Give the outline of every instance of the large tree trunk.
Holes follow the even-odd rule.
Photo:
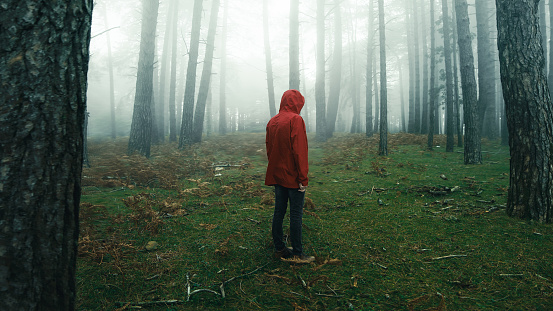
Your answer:
[[[553,29],[552,24],[553,26],[553,1],[549,0],[549,5],[548,3],[549,11],[549,26],[550,24],[549,31],[549,65],[548,80],[548,84],[550,92],[553,90],[553,39]],[[545,33],[545,30],[541,30],[544,31]]]
[[[273,77],[272,60],[270,44],[269,33],[269,21],[268,0],[263,0],[263,18],[264,40],[265,53],[266,67],[267,76],[268,96],[269,110],[271,119],[275,114],[276,116],[275,99],[274,84]]]
[[[227,119],[226,96],[226,77],[227,65],[226,67],[227,59],[226,51],[227,41],[227,36],[228,8],[228,4],[229,0],[225,0],[224,4],[223,23],[221,49],[220,89],[219,100],[219,134],[224,136],[227,132]]]
[[[148,158],[150,155],[151,137],[152,119],[151,111],[153,84],[154,57],[156,28],[159,4],[158,0],[143,0],[142,24],[140,50],[136,85],[136,89],[132,121],[127,153],[131,154],[136,151]]]
[[[436,81],[435,77],[436,73],[436,55],[435,24],[435,0],[430,0],[430,39],[431,43],[430,52],[430,76],[429,111],[428,130],[427,149],[432,151],[433,145],[433,140],[435,123],[436,105],[435,98],[436,100],[436,89],[435,87]]]
[[[183,104],[183,110],[181,127],[181,131],[179,139],[179,148],[192,144],[193,139],[192,135],[193,131],[194,103],[195,99],[196,74],[199,50],[199,42],[201,23],[201,19],[203,11],[203,0],[195,0],[194,4],[192,24],[190,46],[185,89]]]
[[[447,137],[446,142],[446,152],[453,152],[454,148],[454,124],[453,101],[453,88],[452,65],[451,55],[450,26],[448,4],[448,0],[442,0],[443,35],[444,39],[444,54],[446,78],[446,133]]]
[[[462,86],[465,132],[464,157],[464,164],[480,164],[482,161],[481,153],[480,134],[478,119],[477,100],[477,90],[474,69],[474,61],[468,11],[466,0],[455,0],[458,35],[458,42],[460,59],[461,82]]]
[[[83,138],[86,104],[86,93],[93,0],[67,1],[58,0],[44,1],[21,0],[17,1],[3,1],[0,10],[0,40],[2,47],[0,54],[0,74],[1,80],[0,107],[0,161],[1,165],[0,186],[0,310],[74,310],[76,293],[76,266],[78,233],[78,214],[81,191],[81,173],[83,161]]]
[[[299,0],[290,0],[289,42],[289,89],[294,89],[299,91],[300,83],[299,56]]]
[[[380,83],[381,87],[380,96],[380,132],[379,151],[379,155],[384,156],[388,156],[387,139],[387,87],[386,64],[386,55],[384,9],[383,4],[383,0],[378,0],[379,18],[379,26],[380,48]]]
[[[171,21],[172,31],[172,35],[171,68],[170,80],[169,101],[169,142],[177,142],[176,117],[176,81],[177,59],[177,29],[179,0],[173,0],[173,9]]]
[[[479,123],[483,136],[488,137],[493,139],[497,137],[497,124],[495,104],[496,104],[496,92],[495,81],[496,77],[495,70],[495,60],[492,51],[493,47],[490,32],[489,20],[492,13],[488,6],[488,0],[476,0],[475,5],[476,10],[477,32],[478,68],[478,88],[479,92],[478,109],[478,113],[481,117]]]
[[[325,4],[325,0],[317,0],[317,44],[316,67],[316,84],[315,89],[316,111],[316,141],[326,141],[327,136],[326,121],[325,111],[326,113],[325,87],[325,12],[324,8]]]
[[[511,216],[532,219],[541,222],[552,222],[553,196],[553,135],[553,111],[544,68],[545,58],[541,44],[541,35],[538,16],[538,0],[496,0],[497,9],[498,42],[501,77],[509,133],[510,159],[510,181],[507,204],[507,213]]]
[[[374,39],[374,25],[373,8],[373,4],[374,0],[369,0],[368,11],[368,29],[367,50],[366,89],[366,136],[369,137],[373,135],[373,114],[372,110],[373,102],[372,103],[373,93],[372,89],[373,85],[373,67],[374,49],[373,45]]]
[[[335,0],[333,12],[334,12],[335,27],[334,36],[334,44],[332,60],[332,69],[330,73],[330,80],[329,93],[326,118],[327,136],[328,138],[332,137],[335,130],[337,114],[339,105],[342,75],[342,31],[341,0]],[[371,3],[369,3],[369,7],[372,7]]]
[[[207,38],[207,43],[202,72],[202,75],[199,88],[195,114],[194,113],[193,136],[193,143],[201,142],[204,124],[204,121],[207,99],[209,91],[212,72],[212,68],[214,49],[216,29],[217,27],[219,7],[220,5],[220,0],[213,0],[212,5]]]

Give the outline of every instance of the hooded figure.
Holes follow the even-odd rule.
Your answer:
[[[303,119],[299,114],[304,104],[304,98],[300,92],[296,90],[287,90],[282,96],[279,113],[272,118],[267,125],[266,132],[266,149],[269,162],[266,175],[265,185],[279,185],[288,188],[299,188],[300,183],[304,186],[308,186],[308,147],[305,124]]]
[[[292,258],[295,263],[306,263],[313,262],[315,257],[304,255],[302,245],[302,220],[305,191],[308,184],[308,147],[305,124],[303,119],[299,114],[305,102],[304,98],[298,90],[287,90],[282,96],[279,113],[268,122],[266,130],[266,145],[268,161],[265,184],[275,187],[275,207],[272,225],[272,233],[276,257],[287,259]],[[287,210],[288,202],[290,202],[290,240],[292,248],[288,248],[283,240],[283,220]]]

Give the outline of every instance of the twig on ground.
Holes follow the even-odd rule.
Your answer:
[[[446,255],[448,256],[436,257],[432,258],[432,260],[437,260],[453,258],[458,257],[467,257],[467,255]]]
[[[293,291],[290,291],[290,293],[300,296],[308,300],[310,300],[310,298],[306,296]]]
[[[525,274],[521,273],[519,274],[500,274],[501,277],[521,277]]]
[[[248,273],[241,275],[233,277],[227,280],[222,282],[220,286],[220,290],[222,298],[224,298],[226,297],[224,289],[225,284],[226,284],[232,281],[240,278],[245,277],[254,273],[260,270],[269,264],[267,262],[265,265],[261,266],[254,270]]]

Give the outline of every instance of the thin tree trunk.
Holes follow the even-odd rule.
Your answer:
[[[173,0],[173,9],[171,21],[172,25],[172,40],[171,63],[171,72],[169,96],[169,142],[177,142],[176,117],[176,107],[176,81],[177,59],[177,28],[179,0]]]
[[[379,155],[384,156],[388,156],[387,139],[387,87],[386,64],[386,55],[384,9],[383,4],[383,0],[378,0],[379,14],[379,26],[380,48],[380,76],[381,92],[380,99],[380,130],[379,151]]]
[[[113,65],[113,61],[111,47],[111,42],[109,30],[106,34],[106,40],[108,55],[108,66],[109,80],[110,90],[109,88],[110,96],[110,116],[111,138],[114,139],[116,138],[116,130],[115,107],[115,97],[114,82]],[[110,29],[108,20],[107,11],[107,3],[105,3],[103,7],[103,11],[105,26],[106,29]]]
[[[143,0],[142,24],[140,50],[136,85],[136,89],[132,121],[127,153],[131,154],[136,151],[140,154],[148,158],[150,157],[152,118],[151,111],[153,87],[153,78],[155,46],[155,38],[159,4],[158,0]]]
[[[511,216],[531,219],[541,222],[552,223],[553,197],[553,130],[553,111],[544,68],[545,58],[541,44],[541,35],[538,16],[538,2],[533,0],[497,0],[497,16],[498,42],[502,84],[509,132],[510,160],[510,182],[507,203],[507,214]]]
[[[316,141],[326,141],[327,136],[326,121],[325,111],[326,113],[325,87],[325,12],[324,8],[325,4],[325,0],[317,0],[317,44],[316,67],[316,84],[315,88],[316,110]]]
[[[432,151],[433,145],[433,138],[435,130],[435,123],[436,105],[435,101],[436,97],[436,90],[435,86],[436,82],[435,76],[436,72],[436,55],[435,24],[435,0],[430,0],[430,39],[431,43],[430,52],[430,78],[429,109],[428,132],[427,149]]]
[[[226,96],[226,87],[227,55],[226,50],[227,46],[228,10],[228,4],[229,0],[225,0],[224,5],[222,37],[221,50],[220,88],[219,101],[219,134],[224,136],[227,132],[227,119]]]
[[[266,65],[267,79],[269,106],[270,117],[272,118],[276,114],[275,101],[274,83],[273,78],[272,59],[271,52],[269,34],[269,21],[268,0],[263,0],[263,19],[264,39],[265,55]]]
[[[415,69],[414,52],[412,30],[411,18],[409,13],[410,9],[409,1],[407,0],[405,2],[405,19],[406,35],[408,60],[409,84],[408,82],[409,91],[408,120],[408,133],[415,133],[416,126],[415,119]]]
[[[333,56],[332,69],[330,73],[330,80],[329,93],[326,118],[327,136],[328,138],[332,137],[335,130],[338,109],[340,96],[342,75],[342,31],[341,0],[334,0],[334,17],[335,23]],[[369,7],[371,7],[371,3],[369,3]]]
[[[474,60],[472,46],[472,41],[469,22],[468,7],[466,0],[455,0],[455,6],[458,35],[458,42],[460,57],[461,75],[463,99],[465,130],[464,159],[464,164],[478,164],[482,163],[481,151],[480,134],[477,105],[478,100],[477,95],[477,89],[474,68]]]
[[[380,105],[378,81],[377,76],[376,57],[373,57],[373,87],[375,99],[375,101],[374,128],[373,132],[375,133],[379,132],[380,116]]]
[[[415,90],[414,97],[415,95],[414,108],[414,133],[420,133],[421,125],[421,87],[420,64],[420,52],[419,31],[418,26],[419,28],[418,11],[417,13],[418,5],[417,0],[413,0],[413,35],[414,47],[413,45],[414,53],[414,62]]]
[[[207,39],[207,43],[205,55],[197,101],[195,115],[194,113],[193,136],[193,142],[201,142],[204,124],[205,114],[205,110],[210,84],[212,72],[212,67],[216,32],[220,2],[220,0],[213,0],[212,3]]]
[[[155,140],[163,142],[165,138],[166,131],[165,130],[165,111],[166,101],[165,103],[166,88],[167,70],[169,59],[169,52],[171,40],[172,39],[171,35],[172,13],[173,6],[171,2],[168,2],[167,9],[167,18],[165,30],[164,37],[163,47],[161,57],[160,78],[157,107],[156,108],[156,114],[154,117],[154,122],[157,122],[157,133],[152,133],[152,135],[156,136]]]
[[[195,97],[196,77],[199,49],[199,42],[201,22],[203,8],[203,0],[195,0],[194,4],[192,25],[190,46],[188,63],[186,81],[185,91],[183,103],[183,111],[181,129],[179,140],[179,148],[183,148],[184,146],[192,144],[193,140],[192,136],[193,132],[194,105]]]
[[[453,152],[454,148],[454,125],[453,102],[453,86],[451,52],[450,29],[448,4],[448,0],[442,0],[443,29],[444,45],[444,54],[446,78],[446,133],[447,137],[446,144],[446,152]]]
[[[372,110],[373,102],[372,103],[373,93],[372,89],[373,85],[373,69],[374,47],[373,48],[374,40],[374,31],[375,33],[374,25],[373,6],[374,0],[369,0],[368,13],[368,38],[367,43],[366,82],[366,136],[370,137],[374,134],[373,127],[373,114]]]
[[[401,120],[400,124],[401,130],[402,132],[406,132],[406,122],[405,117],[406,119],[405,108],[404,90],[403,75],[401,62],[398,58],[399,83],[400,87],[400,92],[401,112]]]
[[[423,79],[422,100],[421,132],[421,134],[427,134],[428,130],[428,120],[429,106],[428,102],[429,90],[429,72],[428,57],[429,59],[428,50],[427,37],[426,30],[427,32],[426,8],[425,1],[423,0],[420,5],[421,11],[422,42],[423,58]]]
[[[455,127],[457,134],[457,147],[463,147],[463,139],[461,117],[461,112],[459,88],[459,73],[457,51],[457,35],[458,29],[456,20],[455,1],[453,4],[452,24],[453,38],[452,42],[453,66],[453,79],[454,83],[453,87],[454,93],[454,101]]]
[[[290,8],[289,49],[289,89],[294,89],[299,90],[300,84],[299,57],[299,0],[290,0]]]

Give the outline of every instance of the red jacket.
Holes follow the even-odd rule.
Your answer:
[[[287,90],[282,96],[279,113],[272,118],[268,123],[266,129],[266,150],[269,163],[268,163],[265,182],[266,185],[273,185],[277,184],[287,188],[299,188],[299,182],[304,186],[308,186],[308,145],[304,120],[299,114],[304,104],[304,98],[298,90]]]

